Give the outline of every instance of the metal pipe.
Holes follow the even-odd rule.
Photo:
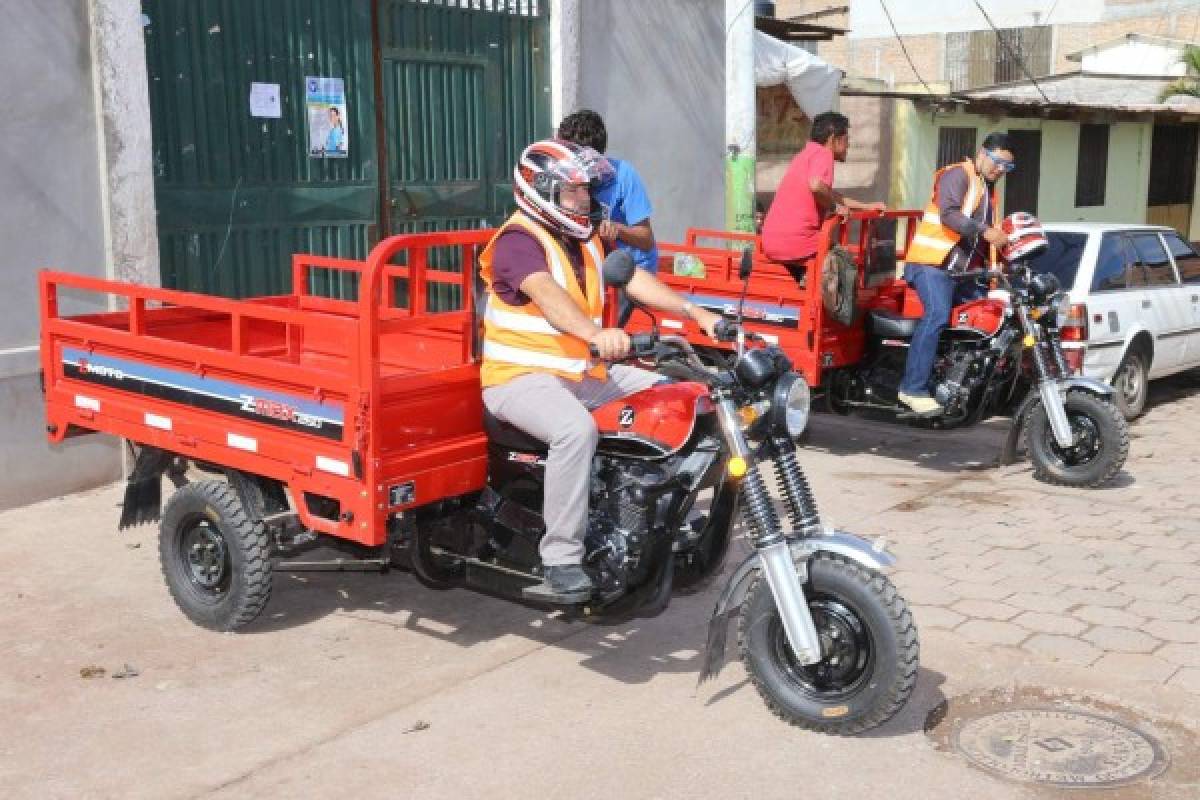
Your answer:
[[[1068,448],[1074,445],[1074,436],[1064,406],[1062,397],[1059,392],[1058,382],[1048,379],[1044,379],[1039,384],[1040,397],[1057,444],[1062,448]]]
[[[763,571],[773,595],[783,626],[794,655],[802,665],[818,663],[822,657],[820,640],[815,628],[792,556],[789,544],[784,540],[759,550]]]

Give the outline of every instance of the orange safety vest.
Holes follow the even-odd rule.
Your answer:
[[[968,175],[969,184],[962,211],[969,217],[977,211],[988,191],[985,181],[977,173],[973,162],[968,159],[963,162],[949,165],[938,170],[934,175],[932,196],[923,213],[905,257],[905,262],[941,266],[960,238],[960,234],[941,223],[938,192],[939,181],[944,173],[953,169],[965,169]],[[991,197],[993,225],[997,219],[998,205],[995,192]],[[990,246],[991,265],[997,264],[996,247]]]
[[[536,304],[510,305],[490,291],[493,281],[493,260],[496,243],[505,231],[516,227],[531,234],[540,242],[547,257],[549,270],[555,281],[598,326],[602,324],[604,289],[601,269],[603,250],[599,237],[595,235],[583,245],[585,287],[580,287],[568,254],[554,235],[518,210],[511,216],[489,242],[479,258],[480,274],[489,289],[484,324],[481,382],[484,387],[501,385],[523,374],[546,372],[579,382],[585,375],[603,380],[608,376],[603,362],[592,362],[587,342],[553,327]]]

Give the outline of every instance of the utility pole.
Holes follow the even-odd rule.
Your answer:
[[[756,145],[756,87],[754,73],[754,0],[725,0],[726,24],[725,67],[726,87],[725,138],[726,145],[725,166],[726,228],[730,230],[754,232]]]

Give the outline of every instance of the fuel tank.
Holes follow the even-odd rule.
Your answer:
[[[690,438],[699,415],[710,413],[714,410],[707,386],[698,383],[680,382],[676,383],[661,383],[642,391],[599,407],[592,412],[600,437],[598,449],[607,452],[651,458],[667,456],[679,450]]]
[[[997,333],[1004,321],[1007,305],[1002,299],[985,297],[962,304],[954,308],[951,313],[950,327],[957,331],[977,333],[990,337]]]

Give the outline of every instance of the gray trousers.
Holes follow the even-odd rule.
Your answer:
[[[592,461],[598,439],[598,432],[590,410],[647,388],[663,379],[661,375],[625,365],[609,367],[609,378],[603,381],[585,377],[580,383],[545,373],[527,374],[483,391],[483,403],[493,415],[548,444],[548,453],[545,471],[543,516],[547,530],[539,546],[543,566],[557,566],[581,563],[583,559]]]

